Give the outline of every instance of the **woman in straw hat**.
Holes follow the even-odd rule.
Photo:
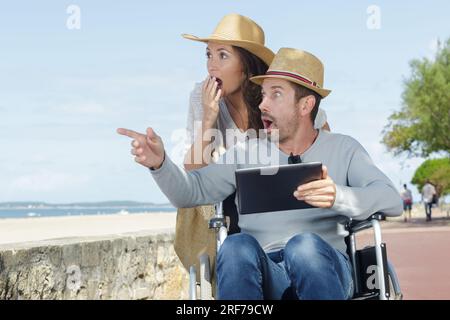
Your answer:
[[[273,52],[265,46],[265,37],[262,28],[249,18],[236,14],[230,14],[223,17],[210,37],[200,38],[192,35],[182,34],[185,39],[203,42],[207,44],[206,52],[208,76],[202,83],[197,83],[191,93],[187,127],[189,141],[191,146],[185,157],[185,168],[189,170],[196,169],[208,164],[229,148],[234,141],[226,141],[226,129],[234,129],[239,138],[245,138],[248,129],[263,129],[260,111],[258,107],[261,101],[260,87],[249,81],[249,77],[265,74],[274,56]],[[212,143],[199,134],[214,128],[219,130],[221,137]],[[321,110],[318,115],[315,124],[317,128],[328,128],[325,113]],[[202,156],[195,157],[194,150],[202,150]],[[195,159],[199,159],[202,163],[196,163]],[[205,159],[204,154],[212,157]],[[208,152],[203,152],[206,148]]]
[[[206,51],[208,76],[205,81],[196,84],[190,96],[190,105],[187,122],[189,149],[185,157],[184,165],[186,170],[191,170],[200,168],[215,160],[235,142],[234,136],[241,141],[246,138],[249,129],[259,130],[264,128],[261,118],[261,114],[258,107],[261,101],[260,87],[249,80],[251,77],[265,74],[274,56],[273,52],[265,46],[265,39],[264,32],[260,26],[250,19],[244,16],[236,14],[229,14],[222,18],[212,34],[208,37],[201,38],[183,33],[185,39],[207,43]],[[198,255],[206,251],[211,256],[216,252],[213,247],[215,240],[213,231],[209,230],[207,221],[214,213],[214,207],[211,205],[193,208],[184,208],[178,209],[175,243],[175,250],[186,268],[194,264],[198,266]],[[230,233],[240,232],[237,222],[238,216],[233,194],[224,201],[224,214],[231,217],[229,229]],[[315,124],[317,128],[329,129],[324,111],[319,110]],[[214,142],[205,138],[205,132],[215,128],[219,134],[215,136]],[[227,141],[226,130],[234,129],[232,141]]]

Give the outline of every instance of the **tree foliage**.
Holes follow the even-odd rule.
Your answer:
[[[405,87],[402,96],[402,107],[400,111],[395,112],[390,116],[388,125],[384,128],[382,142],[395,156],[406,152],[409,157],[414,156],[426,157],[434,152],[439,152],[450,156],[450,38],[444,45],[440,46],[433,61],[426,58],[411,61],[410,64],[412,72],[411,77],[404,82]]]
[[[419,189],[417,190],[421,190],[427,179],[434,185],[435,185],[437,193],[441,196],[445,195],[450,194],[450,158],[442,158],[440,159],[433,159],[427,160],[420,165],[417,169],[411,182]]]

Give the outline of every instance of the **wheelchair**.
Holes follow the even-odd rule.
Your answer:
[[[345,228],[349,233],[345,240],[347,247],[347,253],[353,268],[354,294],[352,300],[402,300],[403,296],[395,270],[392,264],[388,261],[387,257],[386,244],[382,242],[382,238],[380,221],[386,219],[383,213],[374,213],[367,219],[362,221],[350,220],[346,223]],[[211,267],[209,256],[206,254],[199,255],[200,278],[197,282],[197,272],[195,266],[190,266],[189,271],[189,298],[192,300],[209,300],[213,299],[213,289]],[[209,222],[209,228],[215,230],[216,236],[216,253],[228,235],[227,221],[223,212],[223,203],[215,204],[215,215]],[[356,234],[359,232],[373,227],[374,235],[374,244],[357,250],[356,241]]]

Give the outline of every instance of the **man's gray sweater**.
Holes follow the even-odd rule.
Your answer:
[[[392,183],[373,163],[365,149],[354,139],[348,136],[321,130],[315,142],[301,157],[302,162],[322,162],[328,169],[328,174],[336,185],[336,197],[333,207],[326,209],[316,208],[244,215],[239,215],[239,226],[242,232],[253,235],[267,252],[282,249],[289,239],[296,234],[307,232],[315,233],[344,254],[346,249],[344,238],[347,234],[342,225],[349,217],[361,221],[376,212],[384,212],[388,217],[402,214],[402,202],[398,192]],[[150,172],[163,192],[174,206],[179,208],[218,203],[234,192],[236,187],[235,174],[236,169],[271,165],[275,163],[258,163],[249,164],[249,159],[255,159],[254,154],[277,156],[280,165],[287,164],[289,155],[285,154],[266,138],[242,144],[238,144],[228,150],[221,158],[218,163],[212,164],[198,170],[187,172],[173,163],[167,156],[159,169]]]

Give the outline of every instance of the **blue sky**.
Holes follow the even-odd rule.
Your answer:
[[[399,188],[403,182],[409,182],[415,169],[424,159],[393,158],[380,143],[382,130],[392,112],[400,108],[403,79],[409,75],[409,60],[416,58],[434,56],[437,38],[443,40],[450,36],[449,1],[348,1],[344,3],[333,1],[202,1],[19,1],[0,4],[0,201],[36,201],[59,202],[125,200],[164,202],[168,201],[154,183],[146,169],[136,164],[130,154],[130,140],[116,134],[116,127],[125,127],[141,131],[150,125],[163,137],[167,149],[171,151],[176,143],[170,139],[174,131],[185,127],[189,93],[195,84],[206,76],[204,45],[181,38],[180,33],[190,33],[201,36],[209,35],[223,15],[234,12],[249,16],[265,29],[267,45],[275,51],[284,46],[305,49],[320,57],[325,66],[325,87],[334,90],[323,102],[332,130],[351,135],[360,141],[378,165]],[[66,11],[70,4],[79,6],[81,13],[81,30],[69,30],[65,24],[70,15]],[[371,4],[380,7],[380,29],[368,29],[367,22],[372,16],[366,11]]]

